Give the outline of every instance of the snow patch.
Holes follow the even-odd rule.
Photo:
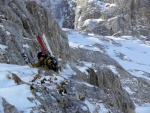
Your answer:
[[[3,28],[4,28],[4,25],[0,24],[0,27]]]
[[[25,48],[29,48],[31,47],[27,44],[23,44],[23,47]]]
[[[67,29],[62,29],[65,30],[67,32],[70,46],[73,47],[81,47],[85,49],[97,51],[100,51],[99,48],[94,48],[97,47],[93,44],[99,44],[103,46],[106,46],[105,50],[106,54],[107,54],[118,62],[119,62],[120,65],[133,75],[139,77],[145,78],[149,80],[150,80],[150,77],[146,75],[148,74],[146,73],[150,73],[150,68],[149,70],[150,65],[150,61],[148,60],[150,55],[150,49],[149,51],[150,46],[150,43],[144,40],[140,40],[140,36],[139,38],[131,36],[123,36],[119,37],[111,36],[105,36],[105,37],[92,34],[89,33],[87,36],[85,32],[71,30]],[[111,69],[112,70],[117,74],[114,67],[110,67]],[[116,5],[111,5],[114,6]],[[118,17],[113,17],[116,18]],[[137,70],[139,71],[134,71]],[[85,70],[84,68],[83,70]]]
[[[130,88],[126,86],[127,87],[123,87],[129,94],[133,94],[134,93],[133,90],[132,92]]]
[[[85,100],[85,103],[88,107],[90,111],[90,113],[94,113],[95,109],[95,105],[91,104],[88,100]]]
[[[66,69],[63,69],[61,73],[61,75],[62,75],[66,78],[68,78],[73,75],[76,75],[75,71],[73,71],[69,64],[66,64]]]
[[[105,3],[100,1],[97,1],[97,5],[99,5],[102,9],[105,8]]]
[[[147,76],[147,72],[145,72],[140,70],[136,70],[132,69],[134,70],[128,70],[131,74],[137,77],[140,77],[150,81],[150,77]]]
[[[96,113],[94,112],[98,111],[98,113],[108,113],[108,109],[106,109],[102,103],[100,104],[101,103],[96,103],[96,105],[91,103],[89,100],[85,100],[85,103],[88,107],[90,111],[90,113]]]
[[[5,51],[8,47],[4,45],[1,45],[0,43],[0,49],[3,51]]]
[[[150,107],[146,107],[140,106],[142,107],[138,106],[140,107],[136,107],[135,112],[138,113],[150,113]]]
[[[38,69],[27,67],[29,66],[25,66],[13,65],[0,63],[0,81],[0,97],[1,97],[5,98],[7,102],[15,106],[18,110],[27,112],[31,107],[35,107],[36,105],[35,103],[31,103],[28,99],[28,97],[30,97],[34,98],[30,91],[30,86],[29,86],[25,84],[17,85],[12,79],[8,79],[8,76],[11,77],[13,72],[15,74],[22,80],[26,82],[28,82],[32,80],[34,75],[36,75],[38,73]],[[1,103],[0,105],[1,106]],[[1,107],[0,108],[1,110]]]
[[[92,67],[93,63],[89,62],[81,61],[79,61],[85,65],[83,66],[77,66],[78,69],[82,72],[88,74],[86,70],[87,70],[87,69]]]
[[[86,26],[90,24],[91,23],[98,23],[106,21],[105,20],[100,18],[98,19],[89,19],[85,20],[83,26]]]
[[[60,76],[56,76],[54,81],[58,83],[57,84],[61,85],[61,82],[64,81],[64,78]]]
[[[89,37],[88,40],[91,41],[92,41],[96,43],[101,43],[103,42],[99,40],[101,39],[94,37]]]
[[[86,70],[87,69],[89,68],[82,66],[77,66],[78,69],[82,72],[88,74]]]
[[[83,106],[82,109],[83,111],[87,111],[89,109],[85,106]]]
[[[113,73],[118,75],[118,73],[115,66],[113,65],[109,65],[107,66]]]
[[[103,104],[100,104],[100,108],[99,113],[108,113],[108,108],[107,110]]]
[[[95,87],[95,86],[85,82],[78,82],[76,83],[87,85],[85,86],[91,87]]]
[[[69,46],[73,48],[77,48],[81,45],[80,44],[72,42],[69,42]]]
[[[8,31],[6,31],[7,36],[8,35],[10,35],[12,34]]]
[[[88,19],[84,21],[82,27],[87,27],[91,30],[95,28],[98,24],[105,21],[106,20],[100,18],[98,19]],[[80,17],[79,20],[81,20]]]
[[[11,87],[5,88],[1,88],[0,91],[0,96],[6,99],[6,101],[13,105],[19,110],[21,111],[21,110],[25,111],[31,107],[35,106],[36,105],[32,103],[26,98],[30,97],[34,98],[35,97],[31,94],[30,90],[30,86],[24,85],[17,85],[19,86],[15,86],[10,88]]]
[[[105,3],[105,7],[115,7],[117,5],[115,4]]]

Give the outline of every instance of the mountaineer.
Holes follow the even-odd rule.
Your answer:
[[[55,57],[50,56],[50,57],[46,55],[43,54],[43,52],[39,52],[37,56],[38,58],[38,62],[34,64],[30,64],[34,67],[42,67],[47,70],[52,70],[58,73],[59,73],[59,71],[60,67],[58,67],[58,63]]]

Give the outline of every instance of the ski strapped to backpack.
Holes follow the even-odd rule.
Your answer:
[[[54,56],[48,43],[46,36],[43,34],[42,38],[44,43],[45,44],[47,49],[51,56]]]
[[[44,46],[42,38],[38,35],[37,37],[37,41],[38,40],[41,47],[43,53],[46,55],[47,53],[45,46]]]

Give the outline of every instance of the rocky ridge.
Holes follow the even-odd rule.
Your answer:
[[[77,4],[76,16],[75,21],[75,29],[80,29],[95,33],[102,35],[114,35],[118,36],[127,35],[139,36],[142,35],[147,36],[148,39],[149,37],[150,26],[149,16],[150,18],[149,5],[149,1],[147,0],[108,0],[104,0],[100,1],[96,0],[84,2],[84,0],[79,0],[76,2]]]
[[[104,35],[108,36],[113,35],[118,36],[127,35],[138,36],[142,35],[146,36],[149,41],[150,33],[149,35],[150,27],[150,17],[149,7],[150,3],[149,0],[85,0],[59,0],[59,6],[61,6],[63,10],[57,10],[59,12],[56,12],[56,10],[52,10],[50,11],[53,12],[53,17],[57,20],[63,19],[62,27],[65,28],[72,28],[80,30],[84,30],[88,32],[92,32],[100,35]],[[61,17],[56,16],[56,15],[61,12]],[[51,3],[56,3],[56,1],[51,1]],[[55,9],[56,9],[58,5],[54,5]],[[48,0],[44,2],[46,3]]]

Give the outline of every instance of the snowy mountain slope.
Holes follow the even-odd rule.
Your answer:
[[[63,97],[59,96],[55,91],[59,92],[59,88],[64,80],[67,84],[71,85],[72,84],[68,83],[71,79],[69,78],[73,75],[75,76],[76,74],[67,63],[66,67],[67,68],[62,70],[61,76],[56,75],[55,72],[52,76],[50,72],[49,74],[51,75],[45,74],[49,76],[44,76],[45,71],[43,69],[40,74],[38,68],[31,68],[27,66],[23,66],[7,64],[0,63],[0,91],[0,112],[3,113],[12,113],[10,112],[19,113],[23,112],[26,113],[30,113],[31,111],[35,113],[44,112],[48,113],[52,112],[54,113],[63,112],[62,110],[57,108],[57,110],[56,111],[55,107],[58,103],[55,101],[61,101],[61,98],[68,98],[64,96],[66,95],[63,91],[62,93]],[[108,111],[103,104],[104,103],[96,103],[93,101],[87,98],[86,100],[81,103],[77,102],[79,106],[83,110],[79,110],[82,111],[86,113],[86,112],[90,111],[92,113],[96,110],[100,113],[107,113]],[[82,84],[87,87],[96,89],[94,87],[94,86],[84,82],[74,81],[73,79],[74,84],[80,84],[82,87]],[[14,74],[16,75],[22,80],[28,84],[21,83],[17,83],[12,79]],[[46,90],[46,92],[50,91],[50,95],[48,95],[47,99],[50,98],[52,99],[50,103],[47,103],[44,105],[45,98],[46,94],[44,93]],[[4,104],[4,99],[10,104]],[[49,106],[48,107],[49,111],[46,110],[48,109],[43,107],[47,106]],[[85,65],[90,65],[90,63],[85,63]],[[72,90],[77,90],[74,86]],[[36,91],[32,90],[37,87]],[[69,92],[70,94],[76,92],[72,91],[74,92]],[[72,102],[76,102],[75,98]],[[40,92],[40,90],[43,90],[44,92]],[[71,106],[75,108],[75,105]],[[50,105],[51,104],[53,103],[55,105]],[[38,75],[38,78],[35,77]],[[50,106],[51,106],[51,109],[49,109]],[[67,100],[63,100],[64,102]],[[72,108],[75,110],[77,109]],[[77,110],[79,109],[78,107]]]
[[[11,112],[18,113],[27,112],[66,113],[74,112],[83,113],[95,112],[100,113],[106,113],[110,112],[115,113],[120,113],[122,112],[127,113],[134,112],[135,107],[130,97],[131,96],[137,107],[137,112],[140,112],[143,108],[149,111],[150,93],[149,86],[149,69],[148,71],[149,63],[144,60],[140,60],[137,56],[135,60],[131,53],[138,54],[138,56],[142,56],[149,55],[149,42],[139,40],[133,37],[127,38],[129,37],[105,37],[87,33],[80,31],[66,30],[70,40],[71,38],[70,44],[72,53],[70,55],[70,49],[68,45],[68,38],[49,14],[43,7],[39,7],[36,2],[30,1],[24,3],[20,0],[14,0],[7,4],[7,1],[1,1],[1,12],[1,26],[0,51],[0,56],[4,56],[0,59],[1,62],[24,64],[21,54],[24,51],[23,46],[32,60],[40,47],[35,40],[36,33],[46,34],[49,39],[50,44],[53,51],[58,57],[62,58],[61,61],[65,62],[63,66],[61,76],[51,71],[47,71],[40,69],[34,69],[27,66],[23,66],[7,64],[0,64],[0,112],[11,113]],[[105,20],[99,19],[93,19],[92,21],[86,20],[85,25],[91,22],[102,22]],[[66,18],[70,15],[69,10],[72,4],[69,1],[69,6],[66,13]],[[140,72],[142,77],[137,77],[136,72]],[[130,73],[135,74],[135,76],[133,76],[124,70],[127,69]],[[135,67],[127,66],[129,63]],[[56,6],[58,0],[54,0]],[[33,37],[32,43],[29,38]],[[118,63],[123,62],[121,67]],[[105,4],[100,4],[101,8]],[[24,38],[29,41],[24,42]],[[93,0],[88,0],[92,3]],[[145,68],[142,69],[142,64]],[[130,93],[128,94],[125,90],[126,90]],[[42,16],[44,12],[45,16]],[[135,49],[140,47],[140,49]],[[112,58],[108,56],[112,56]],[[15,62],[11,61],[15,60]]]
[[[51,105],[52,111],[56,110],[54,106],[58,104],[56,101],[61,101],[61,96],[57,94],[60,90],[59,90],[58,86],[60,86],[63,81],[69,85],[65,87],[71,86],[70,88],[66,88],[67,92],[79,99],[84,96],[79,89],[83,87],[89,90],[83,90],[89,93],[88,97],[84,101],[80,102],[73,100],[73,102],[79,102],[75,106],[79,105],[83,111],[87,112],[88,110],[92,113],[96,111],[99,113],[106,113],[111,110],[107,108],[108,106],[104,101],[106,97],[101,96],[106,94],[102,94],[95,89],[96,87],[78,78],[84,77],[88,76],[87,68],[94,68],[94,63],[90,61],[79,61],[79,64],[75,66],[76,69],[68,64],[64,67],[61,73],[61,76],[56,75],[55,73],[47,72],[42,70],[41,72],[36,68],[29,68],[28,66],[24,66],[5,64],[0,63],[0,98],[0,111],[3,113],[7,108],[4,103],[3,97],[9,104],[7,106],[15,107],[14,111],[17,110],[17,112],[24,111],[25,113],[29,113],[31,111],[36,112],[43,111],[50,112],[48,108],[44,108]],[[105,37],[97,35],[92,34],[88,34],[84,32],[80,31],[76,31],[67,29],[63,29],[68,33],[70,47],[75,48],[81,48],[87,50],[93,51],[109,55],[120,63],[120,61],[124,63],[120,64],[131,73],[134,75],[130,81],[129,80],[130,77],[123,77],[121,73],[115,65],[107,65],[103,64],[102,67],[106,67],[112,70],[116,74],[120,77],[124,89],[128,91],[136,105],[136,113],[143,113],[144,110],[145,113],[149,113],[149,98],[145,103],[143,99],[135,95],[137,91],[141,91],[137,88],[135,91],[136,86],[132,83],[135,81],[140,83],[140,80],[134,76],[139,77],[136,73],[130,70],[135,70],[144,71],[149,74],[150,73],[147,67],[149,67],[149,63],[144,59],[139,60],[138,61],[139,57],[129,56],[131,51],[135,54],[138,54],[138,56],[144,56],[146,59],[150,53],[149,51],[149,42],[140,40],[136,38],[132,37],[125,36],[121,38],[117,37]],[[21,78],[23,81],[29,84],[19,83],[21,84],[16,84],[13,79],[13,74],[14,74]],[[144,78],[143,80],[145,81],[145,77],[149,82],[149,77],[141,73],[140,77]],[[50,98],[52,98],[48,101],[52,102],[45,105],[44,100]],[[38,89],[35,93],[31,88],[31,86]],[[40,74],[40,77],[36,79],[34,77]],[[94,97],[92,95],[91,89],[93,89]],[[130,87],[131,83],[135,88],[133,90],[131,85]],[[144,64],[143,67],[142,69],[140,64]],[[128,64],[133,65],[133,67],[128,66]],[[45,91],[50,93],[47,93],[51,95],[45,94]],[[63,92],[62,93],[63,95],[67,95]],[[140,87],[144,90],[146,88]],[[140,49],[134,49],[138,47]],[[95,71],[99,71],[96,68]],[[149,91],[145,91],[145,95],[146,93]],[[137,99],[138,97],[138,101],[134,101]],[[21,104],[25,102],[27,104]],[[70,63],[74,66],[75,64]],[[73,83],[75,86],[72,87]],[[98,100],[97,98],[102,98]],[[60,112],[62,110],[59,108]],[[100,97],[96,96],[100,95]],[[71,98],[73,97],[68,97]]]
[[[18,76],[23,80],[26,82],[28,82],[33,79],[33,76],[39,71],[36,69],[32,69],[27,66],[23,66],[13,65],[4,64],[0,63],[0,81],[0,97],[1,97],[5,98],[7,102],[15,106],[19,111],[23,111],[25,112],[30,111],[33,106],[36,106],[35,102],[33,103],[32,103],[28,100],[28,96],[30,98],[34,98],[30,91],[30,87],[28,85],[24,84],[17,85],[14,81],[9,78],[10,77],[12,77],[12,73],[17,75]],[[3,113],[5,113],[4,112],[1,108],[0,111]],[[2,107],[2,104],[1,105]]]
[[[114,46],[111,44],[108,51],[108,54],[116,60],[129,72],[133,75],[138,77],[142,77],[146,79],[150,80],[150,69],[149,71],[150,65],[150,61],[147,59],[149,59],[150,51],[150,42],[144,41],[145,40],[140,40],[137,38],[132,37],[128,36],[123,36],[119,38],[111,37],[105,37],[108,38],[113,39],[116,43],[120,44],[120,47],[116,46]]]
[[[76,48],[82,48],[90,50],[97,51],[107,54],[117,61],[118,62],[129,72],[133,75],[135,76],[144,78],[150,80],[150,69],[149,71],[150,65],[150,61],[148,61],[148,60],[150,53],[150,42],[144,40],[144,36],[141,41],[140,39],[135,37],[129,36],[116,37],[110,36],[102,36],[91,34],[86,34],[86,32],[84,36],[84,32],[79,31],[72,31],[68,29],[64,29],[64,31],[68,32],[69,43],[71,47]],[[103,49],[99,48],[96,44],[99,44],[103,46],[104,47]]]
[[[126,76],[124,72],[124,74],[114,65],[101,65],[109,68],[120,77],[122,84],[124,88],[131,96],[137,107],[136,110],[137,113],[145,113],[149,113],[150,109],[150,100],[149,96],[150,92],[149,88],[150,84],[150,69],[149,71],[150,65],[149,59],[150,53],[150,42],[146,41],[144,36],[143,38],[143,36],[136,38],[137,37],[126,36],[118,37],[110,36],[106,36],[106,37],[93,34],[87,33],[80,31],[66,29],[62,29],[68,34],[69,42],[70,47],[75,48],[80,48],[88,50],[96,51],[105,54],[107,54],[114,59],[124,67],[130,74]],[[99,63],[101,62],[96,62]]]

